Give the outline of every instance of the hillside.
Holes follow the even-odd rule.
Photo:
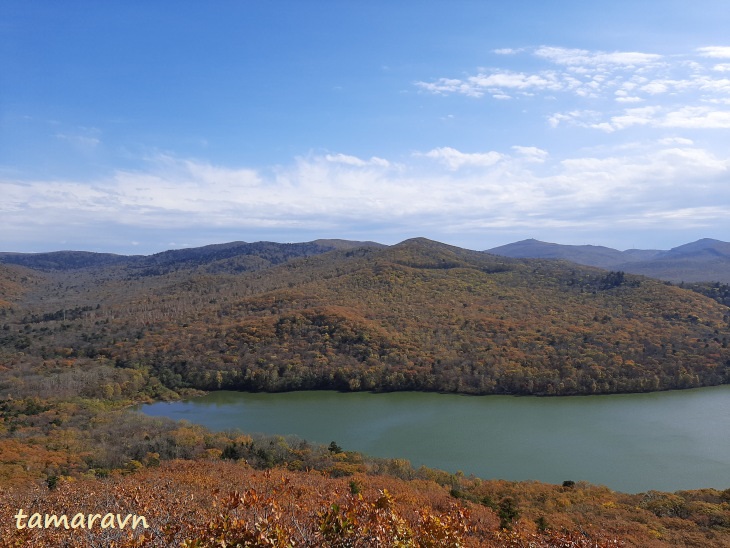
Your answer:
[[[648,276],[677,283],[684,282],[715,282],[730,283],[730,243],[712,239],[705,238],[698,241],[676,247],[669,250],[645,250],[633,249],[622,251],[601,246],[583,245],[565,245],[543,242],[532,239],[513,243],[491,249],[486,252],[516,258],[546,258],[567,260],[575,263]]]
[[[173,263],[163,274],[142,277],[110,278],[102,274],[48,273],[46,286],[30,292],[3,321],[2,345],[8,353],[22,351],[29,362],[62,358],[80,363],[92,360],[114,364],[118,370],[143,369],[169,390],[205,389],[285,390],[331,388],[346,390],[420,390],[486,394],[586,394],[660,390],[719,384],[730,381],[730,330],[728,308],[698,294],[649,279],[546,260],[509,259],[416,238],[388,248],[366,247],[328,251],[233,275],[215,261],[205,265]]]
[[[332,477],[316,471],[302,472],[284,468],[258,470],[236,463],[208,459],[195,462],[171,461],[106,479],[83,478],[76,481],[61,481],[53,488],[6,490],[0,504],[0,547],[33,546],[63,546],[71,536],[76,547],[114,546],[123,547],[184,546],[206,548],[236,546],[263,547],[375,547],[430,548],[461,547],[602,548],[634,546],[640,548],[730,546],[727,524],[730,519],[729,493],[710,489],[672,494],[656,492],[627,496],[587,484],[548,485],[530,482],[481,481],[475,478],[449,477],[430,470],[431,478],[398,479],[388,475],[356,472],[346,477]],[[33,512],[66,514],[70,523],[76,512],[100,514],[91,529],[15,528],[18,509],[25,509],[21,524],[29,524]],[[109,513],[132,516],[126,526],[102,529],[99,522]],[[358,455],[341,453],[332,457],[346,462]],[[131,519],[144,518],[133,531]]]
[[[18,266],[0,264],[0,309],[9,309],[29,292],[43,282],[42,278],[37,275],[34,271]]]
[[[127,512],[146,516],[152,527],[146,531],[74,530],[74,546],[166,546],[224,546],[246,541],[252,546],[435,546],[730,546],[730,493],[716,490],[625,495],[587,484],[489,481],[419,467],[398,459],[379,459],[294,439],[209,431],[195,425],[145,417],[126,409],[133,402],[178,398],[221,388],[268,390],[335,388],[343,390],[425,390],[483,394],[588,394],[680,388],[730,382],[730,309],[709,297],[651,279],[552,260],[514,259],[467,250],[416,238],[391,247],[331,242],[328,252],[320,244],[231,244],[185,253],[164,253],[145,265],[116,264],[33,270],[17,265],[0,265],[0,398],[0,546],[59,546],[69,538],[67,530],[16,528],[13,516],[23,507],[27,513]]]

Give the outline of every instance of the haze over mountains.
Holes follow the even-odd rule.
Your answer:
[[[15,264],[45,271],[60,271],[94,267],[108,267],[115,266],[140,275],[159,274],[188,267],[208,265],[207,270],[211,272],[242,272],[279,264],[294,257],[315,255],[336,249],[350,249],[363,246],[388,247],[372,241],[365,242],[333,239],[321,239],[310,242],[281,244],[273,242],[233,242],[166,251],[150,255],[122,255],[81,251],[59,251],[43,253],[20,253],[0,252],[0,263]],[[715,282],[730,283],[730,243],[710,238],[704,238],[667,250],[628,249],[624,251],[597,245],[566,245],[528,239],[489,249],[484,252],[514,258],[558,259],[589,266],[643,275],[673,282]]]
[[[529,239],[489,249],[488,253],[517,258],[539,258],[560,259],[586,265],[644,275],[677,283],[682,282],[717,282],[730,283],[730,243],[709,238],[705,238],[667,250],[653,250],[631,249],[623,251],[601,246],[585,245],[566,245],[544,242],[534,239]]]

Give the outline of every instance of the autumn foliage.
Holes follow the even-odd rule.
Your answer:
[[[181,398],[216,389],[279,390],[330,388],[350,391],[419,390],[481,394],[589,394],[647,391],[730,383],[730,318],[722,287],[698,286],[692,291],[650,279],[553,261],[507,259],[417,239],[387,248],[368,246],[327,251],[321,246],[217,246],[205,252],[169,253],[126,265],[114,256],[97,265],[88,254],[76,254],[71,270],[42,258],[47,269],[0,266],[0,546],[182,546],[191,547],[268,546],[397,547],[476,546],[497,547],[730,546],[730,492],[711,489],[673,493],[620,494],[605,488],[567,481],[561,486],[527,482],[490,481],[423,468],[416,470],[401,459],[376,459],[343,450],[333,442],[328,449],[295,439],[211,432],[199,426],[139,416],[125,409],[134,402]],[[20,508],[28,514],[144,514],[149,529],[17,529],[13,517]]]
[[[529,394],[552,395],[641,392],[722,384],[730,381],[730,316],[727,307],[696,292],[646,278],[553,261],[508,259],[416,239],[385,249],[367,247],[303,257],[232,275],[230,261],[142,276],[137,271],[111,266],[96,271],[37,273],[13,308],[0,310],[0,348],[11,361],[22,351],[24,366],[39,374],[38,384],[55,374],[63,385],[73,369],[113,367],[117,378],[104,379],[104,398],[119,397],[131,375],[143,375],[150,398],[173,397],[183,391],[228,389],[277,391],[327,388],[350,391],[420,390],[480,394]],[[0,374],[0,391],[15,395],[37,395],[38,388],[26,388],[28,377]]]
[[[568,488],[535,483],[487,482],[464,478],[462,487],[477,501],[453,497],[448,487],[428,480],[402,481],[388,476],[357,475],[347,478],[332,478],[317,472],[292,472],[280,469],[258,471],[238,462],[202,461],[176,461],[104,479],[64,480],[51,490],[36,485],[6,490],[0,503],[0,546],[90,546],[281,547],[297,546],[350,547],[593,547],[730,546],[730,510],[719,492],[668,494],[623,495],[584,484]],[[27,513],[110,513],[143,515],[150,528],[62,529],[16,529],[14,516],[20,507]],[[690,515],[706,513],[711,506],[726,520],[724,527],[698,527]],[[506,525],[500,521],[499,503],[492,509],[491,498],[511,499],[519,511]],[[686,509],[685,517],[665,514],[651,502],[672,498]],[[705,510],[691,510],[692,504]]]

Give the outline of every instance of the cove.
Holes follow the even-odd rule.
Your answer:
[[[709,487],[724,489],[730,487],[730,385],[699,389],[643,394],[559,397],[466,396],[446,394],[403,392],[378,394],[321,391],[278,393],[213,392],[202,397],[173,403],[160,402],[138,407],[143,414],[189,420],[216,430],[239,429],[245,432],[290,435],[325,444],[334,440],[346,450],[360,451],[373,456],[409,459],[415,467],[422,465],[452,472],[460,471],[486,479],[535,480],[552,483],[584,480],[630,494],[650,490],[671,491]]]

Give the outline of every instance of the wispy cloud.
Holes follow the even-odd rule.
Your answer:
[[[59,140],[67,143],[80,152],[91,152],[101,144],[101,131],[96,128],[79,127],[68,131],[62,131],[55,133],[55,137]]]
[[[725,58],[730,59],[730,46],[710,46],[708,47],[703,47],[697,48],[698,53],[703,57],[718,58]]]
[[[494,53],[500,55],[511,55],[516,54],[524,50],[524,48],[501,48],[493,50]]]
[[[438,160],[448,167],[452,171],[467,166],[475,166],[486,167],[494,165],[501,160],[504,156],[498,152],[492,151],[481,153],[465,153],[450,147],[441,147],[422,154],[416,153],[419,155]]]
[[[582,127],[598,129],[608,132],[613,132],[639,126],[670,129],[730,129],[730,110],[714,108],[710,106],[700,105],[698,106],[686,106],[675,109],[659,106],[650,106],[630,108],[625,109],[618,114],[603,119],[601,114],[594,111],[574,111],[553,114],[549,118],[550,125],[556,127],[561,124],[569,124]]]
[[[368,160],[361,159],[355,156],[340,153],[336,154],[327,154],[324,159],[329,162],[361,167],[369,165],[381,167],[387,167],[391,164],[385,159],[373,156]]]
[[[594,67],[619,66],[632,67],[649,65],[657,63],[662,59],[661,55],[651,53],[631,52],[608,52],[543,46],[534,50],[534,55],[548,60],[557,64],[583,68]]]
[[[551,90],[558,91],[563,87],[554,74],[547,72],[539,74],[529,74],[507,71],[495,71],[490,73],[480,73],[462,80],[458,79],[441,78],[434,82],[417,82],[416,85],[423,90],[439,94],[448,94],[457,93],[472,97],[482,97],[486,92],[498,98],[508,97],[508,91],[518,90],[522,91],[535,89],[542,90]]]
[[[727,113],[721,109],[699,110],[704,105],[730,105],[730,79],[723,74],[730,71],[730,63],[717,63],[717,59],[730,59],[730,46],[711,46],[699,48],[683,55],[668,56],[650,52],[622,51],[609,52],[546,46],[522,50],[495,50],[502,55],[526,55],[543,66],[537,70],[528,72],[496,67],[459,78],[443,77],[430,82],[422,81],[414,83],[420,91],[443,95],[462,95],[474,98],[489,96],[496,99],[521,98],[532,100],[537,97],[553,100],[557,95],[574,99],[571,110],[597,111],[599,105],[603,120],[583,126],[612,131],[641,123],[637,118],[631,124],[625,124],[626,119],[634,117],[636,110],[632,107],[640,104],[665,111],[665,119],[651,123],[656,127],[726,128]],[[696,109],[702,119],[695,123],[681,119],[684,107]],[[576,117],[558,112],[547,119],[553,127]],[[576,100],[583,103],[586,108],[576,109]]]
[[[550,154],[545,150],[541,149],[537,147],[527,146],[523,146],[515,145],[510,148],[527,160],[527,161],[532,162],[542,163],[546,161]]]

